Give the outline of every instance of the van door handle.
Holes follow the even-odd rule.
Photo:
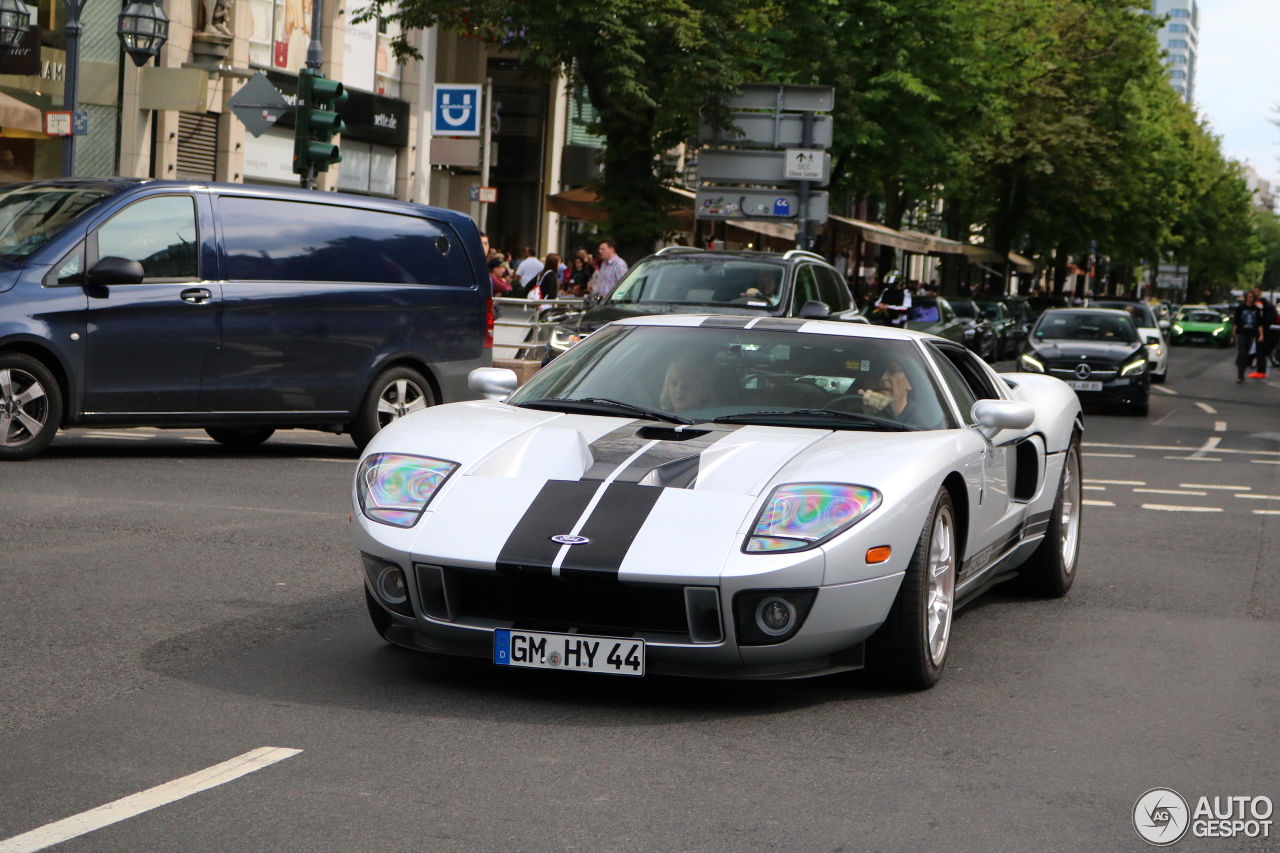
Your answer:
[[[204,288],[191,288],[182,291],[180,294],[182,301],[193,304],[202,304],[209,301],[212,297],[211,291]]]

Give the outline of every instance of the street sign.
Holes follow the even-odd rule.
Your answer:
[[[84,136],[88,135],[89,129],[89,115],[87,110],[76,110],[73,119],[73,135],[80,136]]]
[[[699,183],[785,184],[797,180],[810,180],[820,185],[827,184],[830,171],[830,153],[815,151],[805,152],[814,160],[805,167],[818,177],[806,178],[790,177],[788,173],[788,156],[790,152],[711,149],[704,149],[698,153],[697,179]]]
[[[809,149],[787,149],[785,153],[785,177],[789,180],[818,181],[825,182],[827,165],[826,160],[827,155],[822,152]]]
[[[483,203],[497,203],[497,188],[475,185],[471,185],[469,189],[469,201]]]
[[[726,106],[730,109],[749,109],[795,111],[830,112],[834,107],[834,88],[827,86],[811,86],[764,84],[745,84],[739,94],[727,99]]]
[[[432,133],[437,136],[467,137],[481,135],[480,107],[482,84],[437,84],[434,88]]]
[[[703,187],[698,190],[695,205],[695,218],[707,220],[777,220],[794,221],[799,214],[799,195],[795,190],[751,189],[720,187]],[[824,190],[810,193],[808,220],[818,222],[824,221],[828,218],[829,196]]]
[[[290,109],[290,104],[284,97],[269,81],[264,73],[259,72],[246,83],[227,103],[233,112],[241,121],[253,136],[259,137],[274,125],[276,121]]]
[[[44,114],[45,132],[47,136],[73,136],[73,114],[69,111],[49,111]]]
[[[802,144],[802,115],[785,113],[777,115],[766,113],[736,112],[731,114],[732,130],[718,131],[709,123],[704,120],[700,127],[699,140],[704,143],[756,146],[778,148],[797,147]],[[834,119],[828,115],[818,115],[814,117],[812,147],[825,149],[832,145]]]

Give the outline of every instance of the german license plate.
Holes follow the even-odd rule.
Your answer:
[[[642,639],[606,637],[499,629],[494,631],[494,663],[499,665],[532,668],[555,669],[643,677],[645,664],[645,644]]]
[[[1095,392],[1103,390],[1103,383],[1099,381],[1069,381],[1068,383],[1071,388],[1077,391]]]
[[[1188,339],[1194,343],[1204,343],[1208,340],[1203,336],[1193,336]]]

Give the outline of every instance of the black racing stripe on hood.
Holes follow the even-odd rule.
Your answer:
[[[746,316],[748,317],[712,317],[705,320],[699,325],[703,327],[724,328],[745,328],[755,317]]]
[[[615,478],[617,482],[638,483],[652,472],[657,471],[662,485],[675,485],[674,481],[681,481],[686,487],[696,475],[701,453],[739,427],[729,428],[719,427],[705,431],[702,435],[682,441],[665,441],[651,448],[635,460]]]
[[[560,576],[565,579],[607,581],[617,580],[619,568],[630,547],[663,492],[663,488],[615,482],[609,485],[581,531],[581,535],[590,540],[588,544],[571,546],[560,568]]]
[[[594,441],[588,447],[594,462],[581,478],[585,481],[602,481],[616,470],[622,463],[652,440],[640,437],[639,433],[643,426],[641,422],[631,421]]]
[[[551,541],[550,537],[571,532],[599,487],[599,483],[583,481],[548,480],[504,543],[495,565],[499,573],[551,575],[551,567],[562,546]]]

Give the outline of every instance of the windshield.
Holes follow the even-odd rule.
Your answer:
[[[911,342],[844,336],[698,327],[614,326],[603,329],[550,364],[507,400],[518,406],[544,399],[605,398],[702,422],[752,413],[786,413],[824,409],[879,418],[922,429],[945,429],[953,426],[917,347]],[[855,419],[824,418],[820,412],[807,421],[803,415],[785,425],[824,428],[875,428]],[[761,416],[759,422],[778,422]],[[620,417],[636,417],[620,411]]]
[[[730,305],[771,309],[777,307],[781,299],[785,266],[767,261],[732,260],[705,258],[658,258],[642,262],[630,272],[607,300],[611,304],[655,303],[706,305]]]
[[[0,191],[0,261],[20,262],[25,260],[77,218],[112,193],[108,190],[50,186],[36,187],[20,185]]]
[[[979,315],[977,307],[974,302],[962,301],[953,301],[950,304],[957,316],[969,319],[977,319]]]
[[[1001,320],[1000,303],[977,303],[981,309],[985,317],[994,320]],[[958,307],[956,313],[960,313]]]
[[[1138,343],[1137,331],[1129,318],[1115,313],[1050,311],[1043,315],[1035,330],[1035,339],[1090,341],[1098,341],[1112,343]]]
[[[1135,325],[1141,328],[1155,328],[1157,323],[1151,309],[1146,304],[1138,303],[1097,301],[1092,303],[1092,307],[1127,311],[1134,321]]]
[[[1199,311],[1188,313],[1185,317],[1184,322],[1193,323],[1217,324],[1226,321],[1222,316],[1214,312]]]

